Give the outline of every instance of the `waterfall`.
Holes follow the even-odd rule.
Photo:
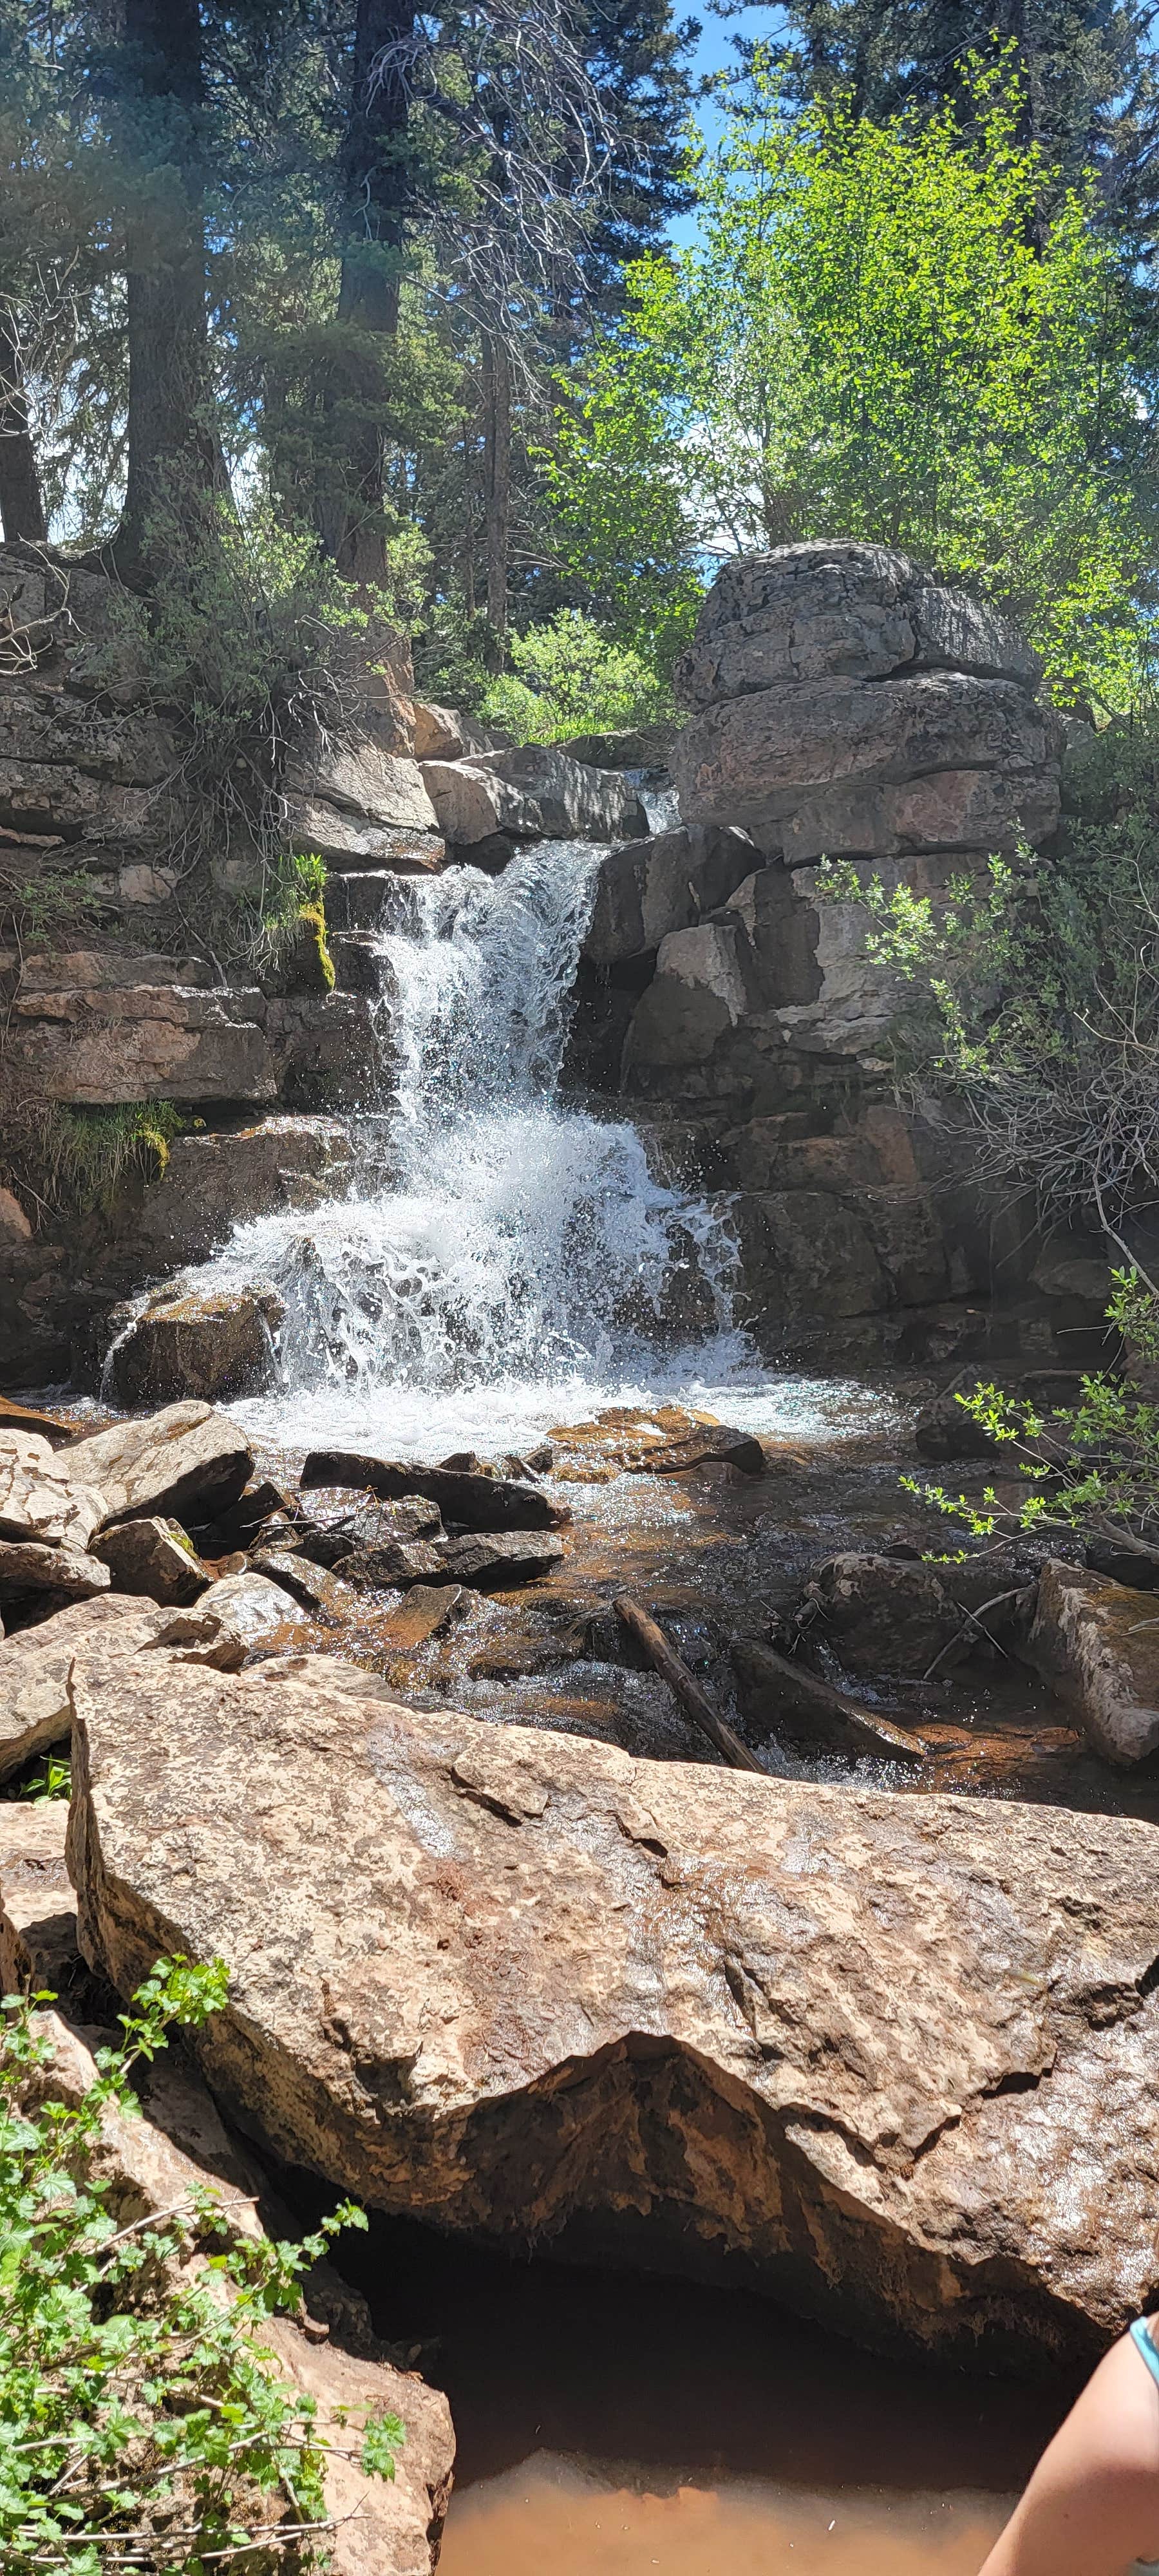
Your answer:
[[[399,879],[388,922],[377,936],[383,990],[384,1094],[351,1192],[308,1213],[287,1210],[239,1225],[220,1253],[184,1277],[191,1289],[269,1281],[287,1309],[279,1343],[283,1393],[239,1408],[255,1428],[291,1437],[348,1434],[373,1420],[401,1445],[475,1436],[488,1449],[561,1411],[681,1384],[729,1374],[746,1347],[731,1318],[737,1248],[724,1210],[655,1178],[636,1129],[622,1120],[604,1120],[558,1096],[571,996],[603,851],[588,842],[540,841],[494,878],[463,865],[432,879]]]

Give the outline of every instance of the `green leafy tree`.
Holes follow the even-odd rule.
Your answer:
[[[281,2378],[261,2334],[265,2318],[299,2303],[302,2278],[339,2227],[367,2222],[348,2204],[297,2246],[241,2236],[215,2192],[194,2190],[181,2206],[119,2226],[99,2153],[103,2120],[111,2104],[133,2114],[132,2068],[164,2047],[173,2024],[199,2025],[226,2000],[227,1970],[162,1958],[135,1998],[121,2047],[98,2052],[97,2077],[75,2104],[53,2096],[51,2044],[26,1998],[6,1997],[0,2048],[0,2559],[9,2576],[45,2570],[83,2576],[114,2566],[204,2574],[227,2559],[242,2570],[269,2566],[272,2553],[303,2568],[324,2564],[329,2530],[324,2488],[327,2447],[317,2428],[315,2402]],[[390,2479],[405,2432],[397,2418],[385,2416],[352,2428],[364,2469]]]
[[[552,620],[511,639],[513,670],[491,681],[481,704],[485,719],[509,729],[520,742],[548,742],[581,733],[614,730],[658,721],[674,713],[669,697],[638,654],[609,640],[594,623],[576,610],[563,610]]]
[[[561,411],[554,480],[564,546],[627,640],[647,650],[649,626],[668,652],[688,625],[707,555],[825,534],[884,541],[986,589],[1027,621],[1063,700],[1094,692],[1120,702],[1138,681],[1141,610],[1155,520],[1154,356],[1148,319],[1082,184],[1060,189],[1040,145],[1020,141],[1018,87],[975,66],[968,122],[955,107],[875,125],[838,97],[789,114],[780,86],[758,65],[752,97],[731,107],[720,146],[695,158],[700,240],[675,256],[650,255],[630,269],[624,321],[602,339],[582,403]],[[1053,191],[1054,211],[1044,231],[1039,216]]]

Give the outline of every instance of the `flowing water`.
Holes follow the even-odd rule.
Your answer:
[[[239,1409],[258,1437],[284,1438],[290,1396],[295,1438],[357,1437],[407,1447],[519,1444],[535,1429],[608,1403],[673,1392],[710,1397],[721,1385],[758,1395],[763,1382],[732,1316],[738,1255],[726,1208],[658,1179],[635,1127],[560,1099],[560,1075],[574,981],[602,852],[589,842],[542,842],[519,855],[497,879],[462,865],[429,880],[400,880],[389,921],[376,937],[382,981],[383,1096],[360,1126],[361,1160],[353,1189],[309,1214],[287,1210],[240,1225],[222,1252],[185,1278],[196,1288],[269,1281],[285,1302],[279,1393]]]

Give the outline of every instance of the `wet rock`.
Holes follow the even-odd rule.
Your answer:
[[[757,1640],[736,1639],[730,1652],[738,1683],[739,1703],[751,1736],[795,1740],[810,1748],[831,1748],[849,1755],[913,1763],[920,1762],[926,1749],[920,1737],[914,1738],[883,1713],[861,1706],[814,1675],[797,1659],[789,1659]]]
[[[426,1540],[388,1540],[380,1546],[350,1552],[338,1560],[343,1580],[363,1590],[381,1590],[417,1583],[437,1583],[442,1579],[443,1561],[441,1544]]]
[[[92,1552],[108,1569],[114,1589],[120,1593],[145,1598],[160,1604],[187,1605],[204,1593],[212,1580],[177,1520],[155,1516],[125,1521],[102,1533],[94,1542]]]
[[[275,1333],[286,1311],[280,1298],[268,1286],[240,1290],[194,1291],[176,1295],[170,1290],[159,1291],[123,1325],[109,1351],[104,1382],[107,1394],[120,1405],[162,1404],[186,1398],[228,1399],[265,1392],[277,1381]]]
[[[62,1446],[75,1438],[75,1425],[64,1418],[36,1407],[25,1406],[10,1396],[0,1394],[0,1444],[8,1430],[18,1430],[35,1434],[46,1440],[51,1449]]]
[[[418,1494],[393,1501],[371,1501],[344,1516],[342,1527],[354,1549],[372,1549],[388,1545],[393,1541],[444,1536],[442,1516],[438,1503]]]
[[[147,1189],[136,1224],[142,1255],[173,1268],[205,1259],[227,1239],[236,1224],[286,1206],[310,1208],[322,1197],[340,1195],[352,1169],[353,1149],[347,1128],[338,1120],[324,1116],[280,1114],[234,1132],[193,1134],[174,1139],[164,1175]]]
[[[814,1571],[804,1590],[799,1625],[811,1648],[824,1642],[846,1670],[868,1677],[884,1672],[920,1677],[935,1658],[960,1638],[965,1652],[968,1640],[957,1604],[950,1598],[938,1574],[929,1566],[885,1556],[850,1554],[837,1556]]]
[[[451,1622],[463,1599],[463,1587],[450,1584],[434,1587],[416,1583],[408,1592],[403,1602],[379,1624],[376,1633],[384,1646],[402,1653],[414,1653],[433,1636],[442,1632]]]
[[[128,1996],[163,1947],[230,1961],[230,2002],[193,2040],[217,2098],[292,2163],[307,2164],[379,2207],[505,2245],[751,2283],[862,2338],[971,2361],[1085,2359],[1147,2305],[1154,2285],[1154,2141],[1159,2120],[1154,1831],[1137,1821],[951,1797],[902,1797],[641,1761],[590,1740],[401,1709],[372,1684],[285,1662],[232,1680],[169,1664],[164,1709],[134,1670],[75,1672],[74,1798],[70,1845],[85,1956]]]
[[[301,1553],[279,1548],[264,1548],[255,1551],[250,1561],[253,1572],[274,1584],[323,1626],[341,1628],[358,1615],[361,1606],[351,1585],[323,1567],[314,1564]]]
[[[700,831],[682,827],[634,841],[611,851],[598,870],[592,916],[581,954],[592,965],[603,969],[654,952],[669,934],[696,926],[702,915],[721,907],[760,862],[759,854],[744,833],[726,828]]]
[[[767,1463],[762,1445],[756,1437],[724,1425],[697,1426],[687,1434],[627,1455],[624,1463],[629,1472],[676,1476],[706,1465],[727,1465],[752,1477],[765,1474]]]
[[[1092,1571],[1138,1591],[1153,1591],[1159,1588],[1159,1549],[1130,1539],[1128,1534],[1087,1537],[1083,1550],[1086,1565]]]
[[[476,1589],[489,1590],[530,1581],[548,1572],[562,1561],[566,1552],[563,1541],[546,1530],[530,1529],[506,1532],[469,1534],[440,1543],[441,1570],[436,1580],[464,1584]]]
[[[77,1464],[77,1451],[54,1449],[42,1435],[9,1422],[0,1423],[0,1539],[16,1542],[38,1542],[47,1546],[66,1545],[83,1551],[108,1514],[109,1506],[105,1492],[98,1488],[95,1472]]]
[[[47,1592],[59,1596],[60,1601],[88,1599],[110,1588],[109,1570],[96,1556],[66,1543],[54,1546],[0,1540],[0,1599],[6,1600],[27,1592]]]
[[[324,2470],[324,2505],[337,2526],[329,2542],[333,2576],[430,2576],[438,2551],[451,2481],[455,2439],[446,2400],[417,2377],[365,2352],[344,2349],[341,2337],[307,2315],[301,2322],[285,2315],[263,2318],[260,2338],[279,2380],[313,2400],[318,2434],[334,2446]],[[112,2101],[102,2111],[93,2167],[108,2187],[108,2208],[121,2227],[180,2209],[192,2213],[208,2193],[214,2211],[193,2228],[194,2244],[208,2249],[222,2230],[261,2242],[266,2232],[254,2204],[255,2189],[264,2198],[261,2168],[230,2139],[197,2076],[165,2066],[155,2071],[145,2108],[131,2112]],[[86,2034],[55,2012],[41,2012],[35,2024],[50,2053],[31,2081],[34,2097],[76,2102],[96,2081],[98,2069]],[[369,2476],[359,2467],[360,2429],[371,2416],[401,2417],[406,2435],[391,2482]],[[182,2132],[196,2140],[200,2154],[177,2141]],[[275,2520],[279,2504],[275,2493],[266,2509]],[[318,2313],[308,2280],[306,2307]],[[205,2257],[195,2250],[190,2261],[195,2272]]]
[[[159,1607],[106,1592],[76,1603],[0,1644],[0,1782],[7,1780],[33,1758],[59,1742],[69,1729],[68,1674],[77,1651],[94,1648],[104,1654],[130,1654],[158,1638],[166,1629],[168,1614]]]
[[[153,1514],[175,1515],[187,1526],[235,1503],[253,1472],[253,1457],[243,1433],[228,1417],[205,1402],[192,1401],[173,1404],[145,1420],[124,1420],[79,1441],[62,1454],[70,1476],[98,1485],[106,1500],[108,1522]]]
[[[1055,1688],[1076,1714],[1091,1744],[1106,1760],[1125,1767],[1143,1760],[1159,1746],[1159,1627],[1153,1594],[1052,1559],[1042,1568],[1024,1650],[1029,1661]]]
[[[569,1520],[568,1512],[522,1482],[469,1471],[382,1459],[363,1453],[329,1450],[308,1453],[299,1479],[303,1492],[317,1487],[350,1486],[391,1501],[418,1494],[438,1506],[445,1519],[469,1530],[527,1530],[559,1526]]]
[[[236,1660],[255,1652],[291,1652],[294,1632],[310,1625],[307,1611],[279,1584],[256,1572],[236,1572],[212,1583],[199,1600],[194,1617],[218,1623],[227,1647],[234,1643],[241,1650]],[[233,1668],[228,1652],[225,1657],[212,1656],[217,1668]]]

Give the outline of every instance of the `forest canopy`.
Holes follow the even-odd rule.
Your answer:
[[[1017,13],[869,0],[795,0],[776,45],[738,39],[734,68],[717,77],[706,142],[694,126],[696,25],[661,0],[502,0],[421,12],[408,0],[98,0],[86,6],[0,0],[0,508],[5,535],[99,550],[138,589],[177,551],[201,560],[223,507],[278,564],[310,558],[413,632],[421,684],[475,706],[498,685],[534,724],[555,723],[534,670],[572,668],[579,636],[591,706],[655,714],[718,556],[805,535],[881,538],[1000,598],[1030,625],[1061,703],[1122,708],[1149,686],[1155,515],[1154,163],[1159,122],[1147,7],[1040,0]]]

